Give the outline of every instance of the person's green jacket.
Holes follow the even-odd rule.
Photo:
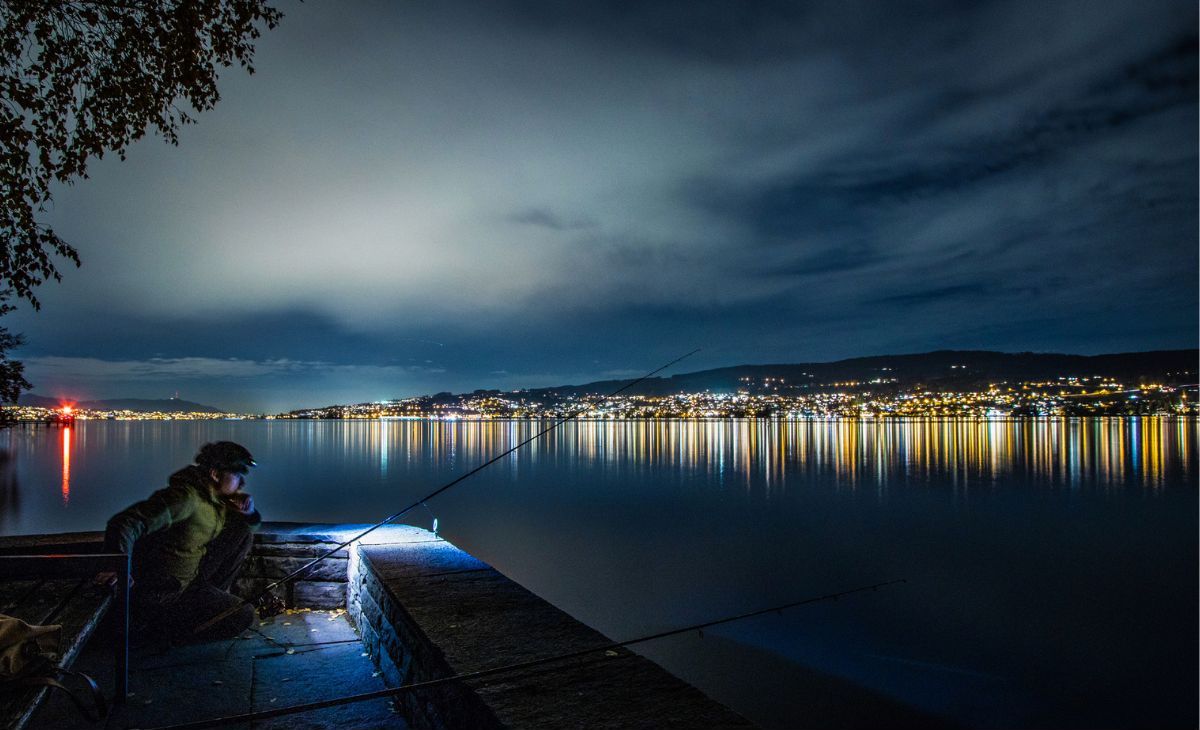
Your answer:
[[[189,466],[172,475],[166,488],[157,491],[147,499],[131,506],[112,517],[107,524],[105,539],[106,550],[131,554],[138,548],[133,567],[134,581],[149,589],[171,587],[173,579],[178,582],[177,591],[186,588],[196,576],[207,546],[223,529],[227,519],[242,519],[256,527],[262,520],[257,511],[248,516],[243,516],[220,499],[211,487],[205,471],[198,466]]]

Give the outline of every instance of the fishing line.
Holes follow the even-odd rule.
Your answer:
[[[238,603],[197,626],[192,634],[198,634],[237,612],[244,606],[252,604],[272,593],[273,589],[303,575],[313,566],[374,531],[390,523],[470,477],[579,415],[593,408],[589,405],[584,405],[505,451],[490,459],[404,508],[333,548],[280,579],[268,585],[250,599],[241,598]],[[611,398],[700,351],[697,348],[626,384],[606,396]]]
[[[837,600],[842,597],[861,592],[876,591],[880,588],[901,583],[907,583],[907,579],[896,579],[800,600],[719,619],[655,633],[619,642],[613,642],[585,649],[532,660],[463,673],[457,675],[327,700],[179,724],[150,728],[146,730],[197,730],[229,724],[243,723],[399,695],[412,691],[434,687],[450,683],[491,677],[534,668],[604,652],[604,659],[613,659],[630,656],[617,653],[617,649],[694,631],[702,633],[704,629],[771,613],[780,613],[785,610],[808,604]]]

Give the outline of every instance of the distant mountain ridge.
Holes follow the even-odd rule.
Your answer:
[[[74,408],[79,409],[107,411],[125,410],[139,412],[180,413],[184,412],[223,413],[222,409],[179,399],[108,399],[106,400],[82,401],[71,403]],[[33,394],[22,394],[18,400],[18,405],[47,408],[58,408],[65,404],[63,399],[40,396]]]
[[[974,389],[1001,382],[1049,380],[1064,376],[1083,377],[1101,375],[1133,383],[1152,381],[1171,384],[1196,383],[1200,349],[1105,354],[1090,356],[1053,353],[1008,353],[989,351],[945,350],[919,354],[874,356],[819,363],[740,365],[648,379],[624,393],[640,395],[668,395],[681,392],[734,392],[740,388],[762,387],[766,378],[781,380],[789,389],[828,386],[851,381],[871,385],[874,389],[901,388],[924,385],[932,389]],[[575,395],[611,392],[633,379],[621,379],[525,390],[532,395]]]

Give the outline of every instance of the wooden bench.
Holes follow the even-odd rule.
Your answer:
[[[127,694],[129,558],[122,554],[53,554],[49,555],[0,555],[0,614],[17,617],[33,625],[61,624],[62,629],[59,666],[66,668],[72,664],[109,610],[115,610],[116,637],[114,642],[115,664],[113,702],[124,702]],[[19,730],[25,726],[49,690],[45,686],[0,693],[0,727]],[[93,584],[93,577],[99,572],[113,572],[118,576],[117,589]]]

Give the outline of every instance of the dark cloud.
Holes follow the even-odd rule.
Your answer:
[[[1051,107],[1006,130],[959,139],[937,139],[937,147],[922,155],[904,154],[898,159],[885,140],[873,140],[868,147],[849,151],[820,170],[805,170],[801,177],[788,181],[770,181],[760,189],[723,188],[718,180],[695,184],[693,201],[721,215],[741,215],[750,229],[769,239],[817,230],[861,228],[863,217],[887,207],[952,193],[1022,167],[1049,168],[1065,150],[1142,119],[1175,108],[1194,109],[1197,100],[1196,37],[1182,38],[1146,59],[1118,70],[1103,82],[1078,90],[1076,97],[1066,102],[1054,100]],[[955,100],[939,97],[935,105],[945,115],[982,95],[954,94]],[[1158,178],[1147,174],[1146,184],[1157,184]],[[1060,168],[1041,172],[1062,174]]]

